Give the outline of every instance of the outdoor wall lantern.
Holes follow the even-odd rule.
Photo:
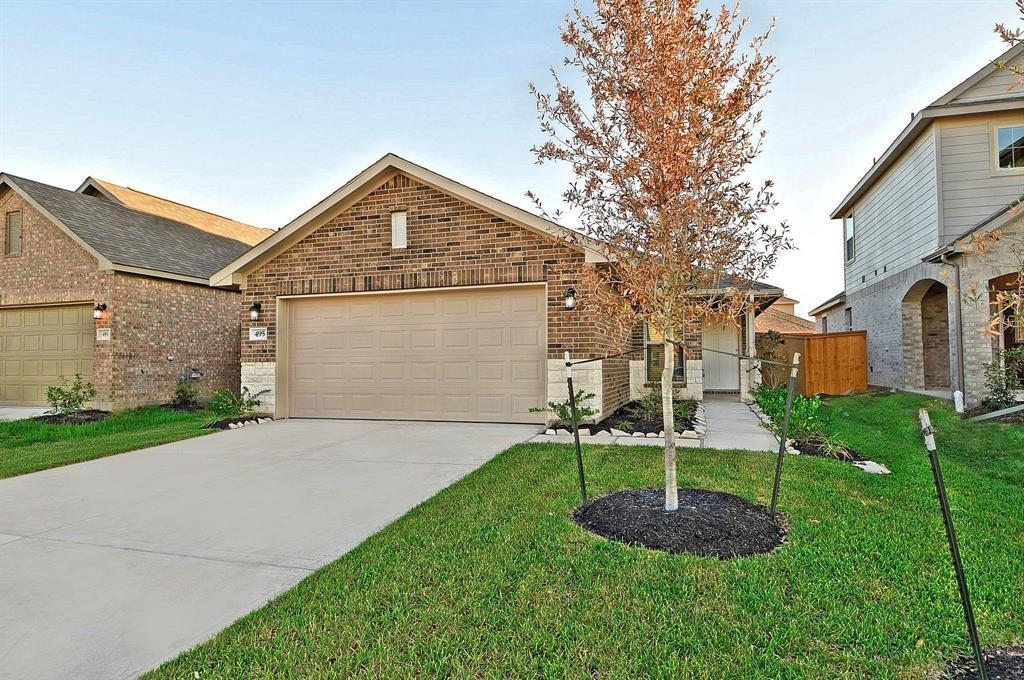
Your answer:
[[[575,288],[571,287],[565,291],[564,295],[565,303],[565,308],[568,310],[573,310],[576,306],[576,299],[577,293]]]
[[[262,306],[261,302],[254,302],[249,310],[250,318],[254,322],[258,320],[261,312]]]
[[[97,320],[101,319],[103,315],[103,312],[107,309],[107,305],[104,303],[99,303],[94,306],[93,313],[93,318]]]

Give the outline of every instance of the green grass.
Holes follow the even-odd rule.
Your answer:
[[[51,425],[29,419],[0,423],[0,479],[107,456],[205,434],[212,432],[201,427],[214,418],[208,412],[190,413],[170,411],[157,407],[151,407],[118,412],[102,422],[74,425]]]
[[[663,554],[613,543],[587,533],[568,519],[578,497],[572,448],[558,445],[518,445],[415,509],[343,557],[210,640],[154,671],[149,678],[392,677],[553,677],[920,678],[966,646],[958,598],[927,459],[917,428],[917,407],[928,403],[935,419],[952,503],[984,641],[990,645],[1024,639],[1024,502],[1022,429],[1016,426],[963,424],[943,404],[905,394],[836,399],[827,404],[833,430],[894,472],[886,477],[866,474],[845,463],[821,458],[787,456],[780,502],[792,525],[788,543],[770,555],[729,561]],[[684,484],[728,491],[767,502],[772,466],[771,455],[683,449],[679,469]],[[590,487],[596,493],[660,484],[661,451],[648,447],[594,447],[585,450]]]

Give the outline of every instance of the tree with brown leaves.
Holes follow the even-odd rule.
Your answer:
[[[581,76],[587,92],[578,94],[553,67],[554,93],[546,93],[531,85],[538,107],[541,128],[549,139],[534,150],[539,162],[557,161],[569,163],[576,177],[562,196],[579,213],[585,233],[604,251],[608,265],[587,269],[581,284],[581,304],[607,322],[623,343],[636,323],[643,320],[664,339],[662,386],[665,439],[666,511],[678,508],[673,407],[674,346],[681,330],[734,319],[752,307],[751,283],[765,274],[790,245],[785,224],[769,226],[763,216],[776,205],[770,180],[756,187],[748,177],[749,165],[760,152],[764,133],[758,106],[768,92],[775,71],[774,60],[762,50],[771,28],[743,43],[748,20],[741,17],[739,5],[714,12],[700,10],[698,0],[598,0],[592,16],[576,6],[559,29],[570,54],[563,64]]]

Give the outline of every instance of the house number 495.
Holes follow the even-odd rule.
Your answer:
[[[268,336],[268,329],[265,327],[251,327],[249,330],[249,341],[263,341],[267,340]]]

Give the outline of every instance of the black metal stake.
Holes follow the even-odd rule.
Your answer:
[[[583,505],[587,503],[587,494],[584,469],[582,458],[579,431],[577,409],[573,384],[572,371],[572,365],[568,350],[565,354],[565,362],[567,373],[567,383],[572,420],[579,480]]]
[[[920,409],[919,416],[926,447],[928,451],[935,484],[944,522],[965,619],[972,648],[978,669],[978,679],[987,680],[987,673],[984,662],[976,621],[971,603],[959,548],[936,448],[934,433],[927,410]]]
[[[785,452],[787,446],[792,404],[795,390],[800,359],[800,353],[794,353],[787,395],[783,429],[781,434],[776,465],[770,510],[773,515],[775,514],[779,494],[781,478]]]

